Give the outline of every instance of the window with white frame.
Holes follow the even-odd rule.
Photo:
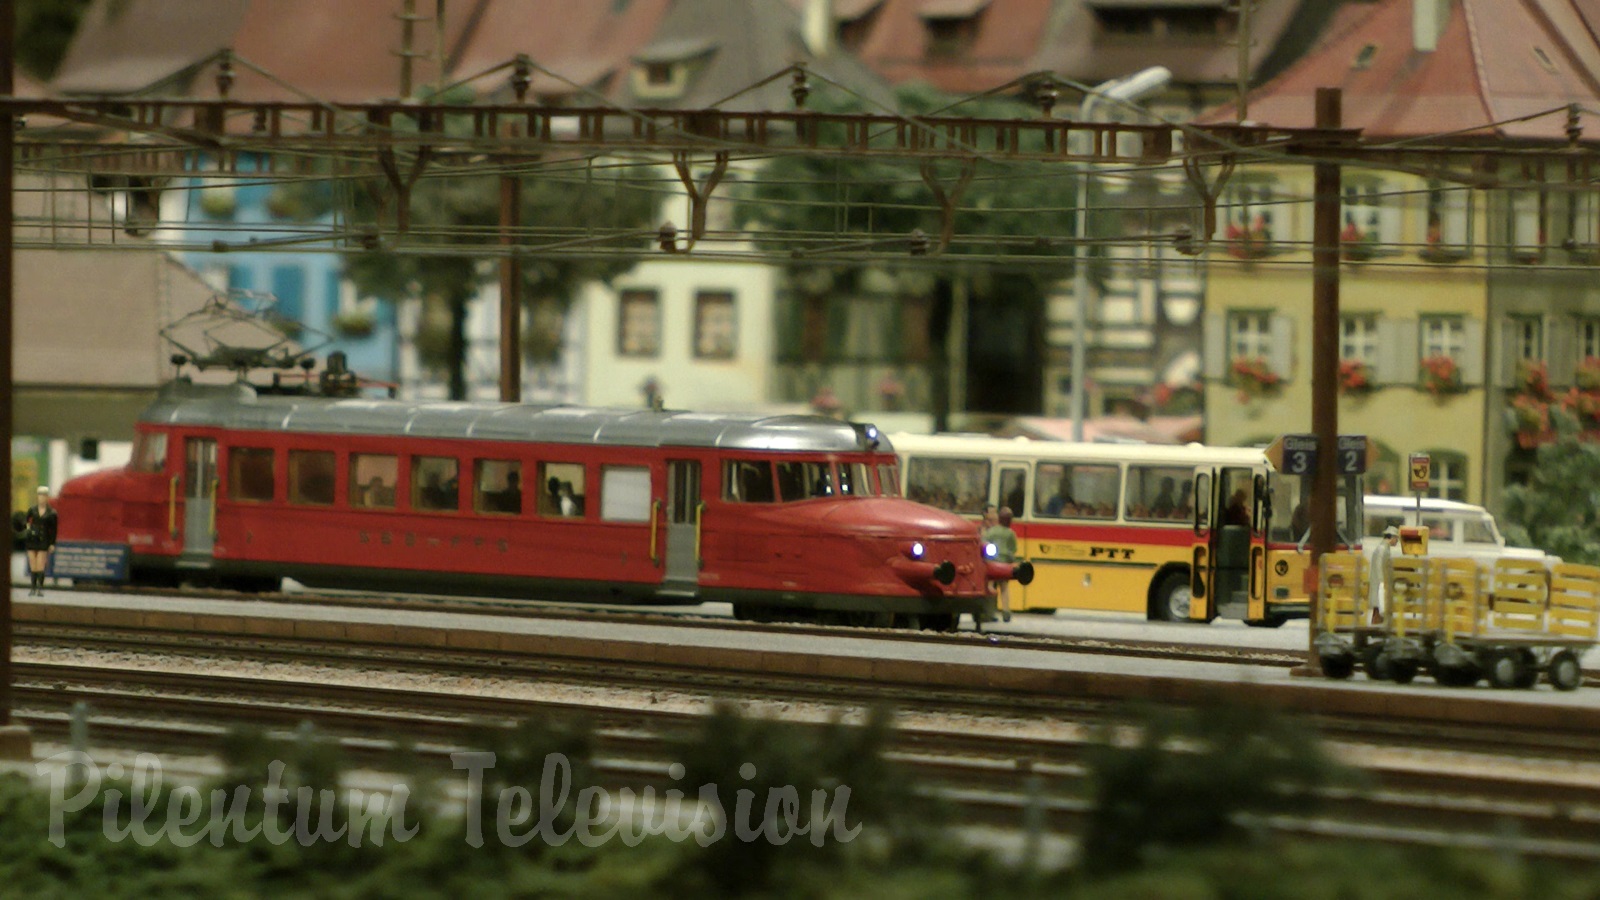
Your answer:
[[[1274,240],[1283,238],[1275,218],[1277,212],[1275,198],[1276,191],[1274,183],[1269,181],[1242,181],[1226,189],[1223,199],[1226,218],[1224,230],[1230,254],[1245,258],[1263,256],[1272,251]]]
[[[1424,223],[1424,256],[1432,254],[1436,258],[1441,255],[1460,256],[1469,253],[1471,240],[1471,191],[1468,187],[1431,181],[1427,193],[1427,212]]]
[[[1341,359],[1357,360],[1372,365],[1376,363],[1378,358],[1379,335],[1377,316],[1373,314],[1350,314],[1341,317],[1341,336],[1340,355]]]
[[[1508,317],[1508,341],[1507,352],[1514,360],[1542,361],[1544,357],[1543,322],[1542,317],[1519,315]]]
[[[1468,470],[1466,457],[1462,454],[1449,451],[1433,450],[1429,452],[1431,462],[1430,485],[1426,496],[1434,498],[1462,501],[1466,500],[1466,494]]]
[[[1590,358],[1600,358],[1600,317],[1581,317],[1577,321],[1579,361]]]
[[[1571,192],[1568,210],[1568,232],[1575,251],[1592,255],[1600,246],[1600,192],[1593,191]]]
[[[625,290],[620,295],[617,340],[617,351],[620,356],[653,357],[659,353],[660,345],[661,316],[659,294],[652,290]]]
[[[1386,253],[1393,252],[1400,239],[1401,210],[1398,198],[1390,196],[1388,184],[1380,180],[1367,178],[1347,181],[1344,187],[1342,243],[1346,245],[1346,251],[1359,250],[1367,254]]]
[[[1444,356],[1460,361],[1466,351],[1466,337],[1464,320],[1458,316],[1423,316],[1419,318],[1420,356],[1425,360],[1433,357]]]
[[[1271,313],[1266,311],[1236,311],[1228,313],[1228,360],[1249,359],[1269,359],[1273,356],[1271,318]]]
[[[1509,208],[1509,241],[1511,259],[1520,262],[1537,262],[1542,256],[1545,237],[1545,193],[1533,190],[1514,190],[1508,192]]]
[[[704,359],[731,359],[736,355],[737,335],[734,297],[732,293],[724,291],[703,291],[697,293],[695,299],[695,311],[694,356]]]

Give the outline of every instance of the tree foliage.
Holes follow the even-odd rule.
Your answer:
[[[1513,544],[1538,547],[1569,562],[1600,565],[1600,443],[1585,438],[1577,417],[1560,407],[1551,407],[1549,415],[1556,436],[1534,450],[1536,461],[1525,484],[1506,487],[1503,519],[1507,540]]]

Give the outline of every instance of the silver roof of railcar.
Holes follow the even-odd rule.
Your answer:
[[[163,388],[156,401],[139,416],[142,423],[228,428],[234,430],[357,435],[387,435],[547,443],[701,447],[777,451],[849,452],[868,449],[869,427],[818,416],[800,415],[763,416],[757,415],[593,408],[561,405],[325,398],[312,396],[259,394],[247,384],[220,386],[173,382]],[[878,451],[894,452],[887,439],[878,434]]]

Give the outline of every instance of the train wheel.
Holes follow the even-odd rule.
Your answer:
[[[922,628],[921,617],[919,614],[911,613],[909,614],[898,614],[894,616],[894,628],[916,631]]]
[[[1409,684],[1415,679],[1419,667],[1416,660],[1392,660],[1389,665],[1391,677],[1396,684]]]
[[[1323,672],[1327,678],[1337,680],[1345,680],[1350,678],[1354,671],[1355,665],[1355,658],[1350,655],[1340,655],[1336,656],[1324,656],[1321,660]]]
[[[941,632],[951,632],[956,631],[959,625],[959,616],[952,614],[926,614],[921,616],[922,629]]]
[[[1562,650],[1553,655],[1547,667],[1546,678],[1555,689],[1562,691],[1574,691],[1582,684],[1582,672],[1578,657],[1572,650]]]
[[[1165,621],[1182,622],[1190,621],[1190,615],[1193,598],[1190,582],[1186,574],[1174,571],[1163,578],[1156,589],[1153,613],[1154,618]]]
[[[1487,674],[1489,682],[1495,689],[1506,689],[1516,687],[1519,682],[1526,677],[1526,662],[1521,652],[1513,650],[1502,650],[1492,653],[1487,665]]]
[[[1368,678],[1372,680],[1391,680],[1393,676],[1393,670],[1392,659],[1382,649],[1381,645],[1374,645],[1367,648],[1363,657],[1363,662]]]

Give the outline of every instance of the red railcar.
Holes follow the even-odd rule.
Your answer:
[[[134,457],[128,467],[73,479],[61,491],[62,540],[127,546],[131,580],[149,583],[205,582],[250,589],[271,589],[287,576],[310,586],[548,598],[576,597],[638,602],[726,601],[747,618],[827,618],[864,623],[949,627],[964,613],[982,617],[991,606],[985,582],[1031,575],[988,558],[972,522],[896,496],[897,463],[892,446],[871,426],[808,416],[757,416],[509,404],[414,402],[277,394],[243,384],[204,387],[181,380],[170,384],[138,423]]]

